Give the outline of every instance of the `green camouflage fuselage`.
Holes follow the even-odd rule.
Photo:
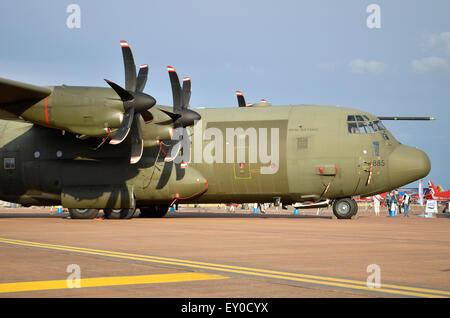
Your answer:
[[[84,134],[91,136],[105,136],[105,127],[118,128],[123,107],[113,90],[105,88],[54,87],[51,97],[33,105],[24,105],[20,115],[34,124],[0,120],[0,154],[3,165],[0,170],[0,199],[25,205],[52,205],[63,204],[70,207],[129,207],[130,195],[135,197],[137,207],[172,202],[176,197],[179,203],[270,202],[278,196],[283,203],[309,202],[360,195],[364,196],[388,191],[426,176],[430,169],[429,159],[422,151],[402,145],[386,129],[362,134],[349,133],[348,115],[366,115],[369,121],[377,121],[375,116],[359,110],[341,107],[296,105],[291,106],[243,107],[195,109],[203,119],[188,130],[192,134],[191,161],[185,169],[172,162],[164,162],[165,152],[169,151],[164,141],[170,139],[172,126],[167,125],[168,117],[158,109],[171,109],[166,106],[155,105],[150,111],[155,119],[149,124],[142,123],[145,150],[142,158],[137,164],[131,165],[128,157],[130,146],[127,142],[117,145],[105,144],[95,151],[100,138],[83,138]],[[277,138],[277,160],[268,162],[261,153],[271,155],[271,145]],[[245,135],[232,136],[231,146],[225,137],[227,132],[240,130]],[[262,130],[268,137],[268,146],[261,151]],[[211,132],[223,135],[223,140],[212,145],[213,139]],[[255,131],[257,142],[255,148],[248,142]],[[237,151],[243,151],[244,158],[237,158]],[[244,138],[245,142],[239,143],[238,138]],[[83,100],[77,97],[83,94]]]

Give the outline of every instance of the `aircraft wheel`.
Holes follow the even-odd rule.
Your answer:
[[[141,207],[140,210],[141,212],[140,217],[145,218],[161,218],[165,216],[168,211],[169,206],[167,205],[153,205],[155,206],[147,207]]]
[[[355,216],[357,214],[358,210],[358,206],[357,202],[353,199],[351,199],[352,205],[353,205],[352,216]]]
[[[104,209],[104,214],[106,219],[131,219],[133,216],[135,212],[135,209],[131,208],[120,208],[118,209]]]
[[[357,213],[357,205],[355,201],[353,199],[349,198],[342,198],[334,201],[333,206],[333,212],[335,216],[339,219],[349,219]]]
[[[97,209],[92,209],[84,208],[86,209],[78,208],[68,208],[70,216],[73,219],[92,219],[98,216],[99,210]]]

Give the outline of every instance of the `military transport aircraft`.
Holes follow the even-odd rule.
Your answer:
[[[190,109],[191,80],[184,77],[182,86],[173,67],[168,67],[173,97],[173,106],[157,105],[155,98],[143,92],[147,79],[148,65],[141,65],[137,74],[132,52],[127,42],[121,41],[125,72],[125,87],[105,79],[109,87],[37,86],[0,78],[0,159],[4,166],[0,168],[0,199],[25,205],[62,205],[69,209],[71,218],[85,219],[94,218],[102,208],[107,219],[130,219],[138,207],[143,217],[162,217],[173,203],[280,202],[284,205],[298,203],[333,204],[333,211],[337,218],[350,218],[357,213],[357,205],[352,196],[368,196],[392,190],[426,176],[430,170],[430,160],[423,151],[400,144],[382,123],[381,118],[360,110],[341,107],[302,105],[273,107],[266,101],[247,105],[242,94],[238,95],[239,108]],[[418,118],[385,117],[385,120],[409,120]]]

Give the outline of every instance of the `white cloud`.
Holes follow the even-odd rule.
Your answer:
[[[450,55],[450,32],[443,32],[439,34],[434,34],[429,36],[426,45],[426,47],[431,48],[440,48],[444,49],[445,52]]]
[[[450,69],[449,65],[446,59],[440,57],[432,56],[430,57],[423,58],[419,60],[413,60],[411,64],[414,72],[421,74],[440,74],[448,72]]]
[[[358,74],[363,74],[367,73],[376,74],[380,74],[384,72],[386,68],[386,64],[382,62],[376,61],[367,61],[360,59],[351,60],[348,64],[350,72]]]

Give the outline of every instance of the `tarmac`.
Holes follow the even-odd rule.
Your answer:
[[[57,215],[56,209],[28,208],[0,209],[0,298],[42,297],[63,298],[81,297],[212,298],[271,298],[350,297],[450,297],[450,220],[445,213],[433,218],[419,217],[424,207],[414,207],[409,218],[401,216],[389,217],[384,207],[380,216],[375,216],[372,209],[360,205],[357,219],[339,220],[332,218],[331,209],[314,210],[303,210],[297,215],[292,211],[272,208],[263,214],[237,208],[234,213],[213,207],[183,208],[160,219],[138,218],[139,211],[132,220],[71,220],[66,212]]]

